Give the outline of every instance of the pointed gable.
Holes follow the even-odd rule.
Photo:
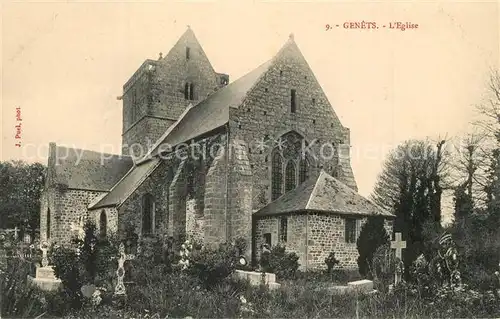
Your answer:
[[[185,82],[179,87],[183,92],[187,84],[195,89],[194,94],[191,100],[203,100],[207,95],[216,91],[220,86],[219,80],[220,76],[214,69],[204,50],[194,33],[189,26],[188,28],[166,55],[166,56],[159,61],[159,66],[162,71],[160,75],[171,79],[176,78]]]

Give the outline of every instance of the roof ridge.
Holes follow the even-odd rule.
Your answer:
[[[135,184],[131,190],[129,190],[128,194],[123,194],[126,195],[122,198],[119,198],[115,206],[118,206],[131,196],[133,193],[146,179],[162,162],[158,159],[150,159],[157,162],[152,167],[148,169],[145,173]],[[131,174],[136,168],[137,170],[138,165],[134,165],[114,186],[97,201],[92,203],[87,206],[89,210],[101,208],[99,205],[102,201],[106,199],[106,197],[112,193],[118,185],[123,182],[127,176]]]
[[[314,195],[318,186],[319,181],[324,173],[327,173],[322,169],[321,168],[320,174],[319,174],[317,179],[316,177],[314,188],[313,186],[313,190],[312,190],[307,203],[305,207],[305,209],[309,209],[310,203],[312,199],[313,198],[314,198],[313,194]]]
[[[132,156],[128,155],[121,154],[117,154],[102,152],[97,151],[88,149],[78,148],[65,146],[56,144],[56,148],[61,148],[74,150],[86,152],[90,152],[92,153],[108,155],[118,157],[132,158]]]

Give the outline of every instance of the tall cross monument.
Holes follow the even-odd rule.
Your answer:
[[[391,242],[391,248],[396,250],[395,251],[396,261],[395,282],[395,286],[396,285],[401,282],[401,276],[402,270],[400,266],[402,258],[402,250],[406,248],[406,241],[402,241],[402,236],[400,232],[396,232],[398,233],[395,233],[395,240]]]

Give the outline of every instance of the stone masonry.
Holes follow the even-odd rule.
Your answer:
[[[304,270],[319,269],[325,269],[326,265],[324,261],[332,251],[340,262],[339,267],[347,269],[356,269],[359,254],[357,250],[356,243],[347,243],[345,240],[345,217],[354,217],[335,214],[315,213],[305,213],[300,214],[277,216],[272,216],[259,219],[256,223],[255,236],[258,247],[265,242],[264,234],[271,234],[272,245],[280,244],[280,239],[279,228],[281,218],[288,218],[287,237],[287,241],[281,243],[285,245],[287,251],[296,253],[299,257],[300,268]],[[362,227],[366,222],[366,217],[361,216],[356,218],[356,239],[358,238]],[[389,220],[385,220],[385,229],[388,234],[392,234],[392,222]]]

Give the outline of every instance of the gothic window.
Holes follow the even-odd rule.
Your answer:
[[[274,200],[281,196],[282,192],[282,185],[283,179],[282,181],[283,176],[282,171],[282,160],[281,156],[278,151],[273,154],[272,163],[272,200]]]
[[[51,233],[51,228],[50,230],[51,224],[51,215],[50,208],[47,209],[47,214],[46,219],[47,217],[46,224],[47,230],[46,235],[47,233],[47,239],[50,239]]]
[[[306,159],[302,159],[300,160],[299,169],[299,183],[303,183],[308,177],[308,163]]]
[[[355,243],[356,241],[356,219],[352,218],[346,218],[345,221],[345,242],[348,243]]]
[[[155,205],[153,196],[150,194],[146,194],[143,196],[142,205],[142,235],[146,235],[154,233],[154,227],[153,223],[155,219],[154,218],[154,205]]]
[[[107,218],[106,214],[104,210],[102,210],[100,214],[100,221],[99,225],[100,229],[99,233],[101,238],[105,238],[107,235]]]
[[[295,188],[296,186],[296,173],[295,164],[293,161],[289,161],[286,166],[285,172],[286,176],[285,187],[285,191],[289,191]]]
[[[190,58],[190,48],[188,47],[186,47],[186,60],[189,60]]]
[[[291,91],[291,103],[290,107],[291,113],[295,113],[296,111],[296,91],[297,90],[293,89]]]
[[[281,217],[280,222],[280,233],[279,231],[280,237],[280,241],[283,242],[287,242],[287,217]]]
[[[190,100],[194,100],[194,84],[192,83],[190,83],[189,98]]]

